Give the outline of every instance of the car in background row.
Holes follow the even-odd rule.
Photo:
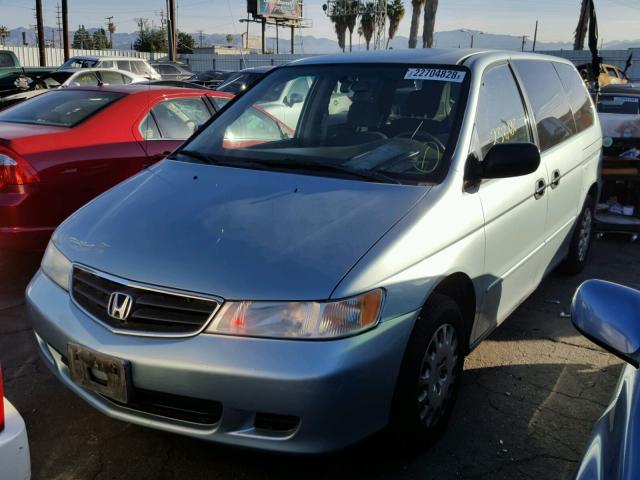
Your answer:
[[[79,86],[118,85],[123,85],[133,83],[148,82],[147,78],[125,71],[106,69],[92,69],[72,70],[58,70],[50,73],[42,77],[36,77],[31,83],[28,90],[5,97],[0,99],[0,110],[7,108],[28,98],[32,98],[45,92],[49,89]]]
[[[611,85],[602,89],[598,99],[597,107],[605,141],[605,148],[616,146],[618,150],[629,148],[638,147],[640,136],[640,89],[619,85]]]
[[[637,480],[640,476],[640,369],[640,291],[601,280],[588,280],[577,289],[572,302],[571,320],[578,331],[593,342],[626,362],[620,376],[610,404],[595,425],[576,476],[575,480]]]
[[[0,478],[3,480],[29,480],[31,475],[30,458],[30,453],[26,428],[24,421],[16,409],[3,394],[3,381],[2,370],[0,367]]]
[[[342,54],[307,58],[279,67],[229,104],[167,159],[103,194],[68,218],[53,234],[40,268],[26,290],[27,309],[45,365],[68,387],[94,407],[113,418],[212,441],[283,452],[318,453],[343,448],[387,427],[399,447],[429,446],[444,432],[462,384],[464,357],[507,318],[557,265],[572,274],[582,270],[588,259],[602,139],[592,100],[573,64],[557,57],[517,52],[429,49]],[[292,82],[312,78],[297,123],[286,132],[270,123],[262,105]],[[348,97],[347,108],[331,109],[336,93]],[[245,131],[261,131],[260,142],[247,142]]]
[[[28,78],[44,75],[56,69],[52,67],[25,67],[21,66],[20,61],[14,52],[0,49],[0,98],[17,92],[16,83],[26,83]]]
[[[167,62],[152,62],[151,65],[160,75],[162,80],[186,80],[193,76],[194,74],[187,65],[181,63],[165,61]]]
[[[204,87],[215,89],[228,78],[236,72],[232,72],[213,70],[209,70],[211,71],[206,71],[197,73],[191,76],[188,80],[189,82],[200,85]]]
[[[219,107],[217,101],[229,101],[230,95],[209,90],[167,88],[144,85],[80,87],[53,90],[0,112],[0,249],[42,250],[56,226],[75,210],[102,192],[168,155],[212,116]]]
[[[624,71],[614,65],[606,64],[600,64],[600,73],[598,77],[599,86],[625,84],[629,83],[629,80]],[[592,64],[588,63],[577,66],[577,68],[586,84],[591,88],[593,86],[595,78],[593,72]]]
[[[258,81],[275,67],[270,66],[263,66],[259,67],[246,68],[231,75],[218,86],[216,90],[237,95],[245,91]]]
[[[62,64],[58,70],[89,68],[114,69],[127,71],[152,80],[160,80],[161,76],[145,59],[132,57],[106,56],[74,56]]]

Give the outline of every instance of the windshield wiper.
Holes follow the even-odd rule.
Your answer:
[[[167,158],[171,159],[175,159],[180,155],[192,158],[198,160],[202,161],[203,163],[210,164],[214,164],[219,163],[215,159],[195,150],[184,149],[186,150],[180,150],[174,153]]]
[[[280,158],[270,160],[252,159],[252,163],[258,163],[265,166],[281,167],[293,170],[303,170],[326,171],[336,172],[371,181],[377,181],[385,183],[389,183],[400,184],[401,182],[396,179],[376,171],[366,170],[361,170],[346,166],[337,164],[313,162],[314,161],[305,161],[292,158]]]

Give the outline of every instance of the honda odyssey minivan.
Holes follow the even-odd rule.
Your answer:
[[[70,217],[54,233],[39,270],[26,290],[29,313],[44,360],[64,384],[100,411],[116,419],[207,440],[284,452],[325,452],[347,446],[385,428],[402,441],[428,445],[442,433],[460,389],[464,357],[514,311],[556,265],[571,273],[581,270],[588,258],[602,136],[590,97],[576,69],[566,60],[526,53],[428,49],[307,58],[273,70],[245,94],[232,101],[172,156],[99,196]],[[311,82],[294,129],[286,132],[254,112],[273,88],[303,77]],[[346,109],[329,108],[336,91],[350,98]],[[260,133],[260,142],[234,142],[248,130]]]

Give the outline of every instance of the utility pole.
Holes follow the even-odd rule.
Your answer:
[[[262,54],[266,54],[266,18],[263,17],[262,20],[261,24],[262,40],[261,50]]]
[[[535,28],[534,32],[534,36],[532,50],[534,53],[535,51],[537,41],[538,27],[538,20],[536,20]]]
[[[109,48],[113,50],[113,41],[112,37],[114,28],[113,27],[113,20],[114,16],[107,16],[105,18],[107,26],[107,30],[109,34]]]
[[[58,35],[58,40],[60,48],[62,48],[62,17],[61,12],[60,5],[58,2],[56,5],[56,20]],[[55,41],[54,43],[54,48],[55,46]]]
[[[291,44],[290,46],[291,54],[294,54],[295,36],[295,27],[292,23],[291,25]]]
[[[67,61],[70,57],[69,41],[68,18],[68,4],[67,0],[61,0],[62,10],[62,25],[63,33],[62,31],[63,39],[64,57],[64,61]]]
[[[203,48],[203,30],[198,30],[199,36],[199,44],[200,48]]]
[[[177,36],[176,13],[176,0],[167,0],[167,12],[168,24],[167,26],[169,42],[168,41],[169,53],[169,61],[176,61],[177,45]]]
[[[276,44],[275,53],[278,54],[279,54],[279,44],[278,25],[278,21],[276,20],[275,28],[276,30]]]
[[[524,35],[522,37],[522,44],[521,51],[524,52],[524,48],[526,43],[526,37],[528,36]]]
[[[46,66],[45,38],[44,34],[43,15],[42,0],[36,0],[36,12],[37,30],[38,38],[39,58],[40,66]]]

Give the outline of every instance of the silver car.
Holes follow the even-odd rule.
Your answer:
[[[53,235],[39,270],[27,289],[28,310],[45,362],[63,383],[101,412],[124,421],[218,442],[284,452],[324,452],[344,447],[387,427],[399,442],[429,444],[444,430],[460,386],[464,357],[534,291],[546,273],[560,264],[569,272],[579,271],[588,259],[602,135],[590,97],[573,65],[559,58],[520,53],[468,51],[456,49],[377,52],[309,58],[273,70],[245,94],[238,96],[184,145],[166,159],[97,198],[66,220]],[[301,77],[312,80],[295,125],[284,125],[259,107],[272,92]],[[329,108],[337,92],[350,98],[346,109]]]

